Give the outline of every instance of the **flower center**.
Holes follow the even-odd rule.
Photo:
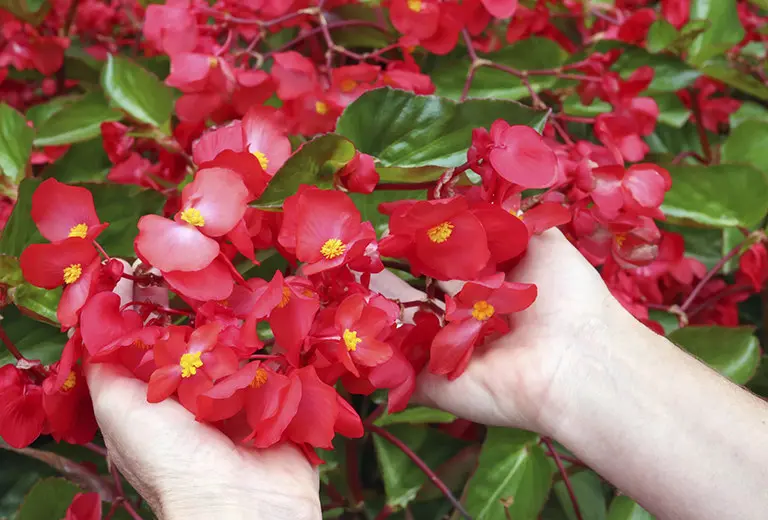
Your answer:
[[[252,152],[251,152],[253,156],[255,156],[264,170],[268,167],[269,161],[268,157],[262,152],[257,150]]]
[[[76,375],[74,371],[70,371],[70,372],[61,387],[61,391],[66,392],[70,391],[72,389],[76,386],[77,379]]]
[[[88,230],[88,226],[84,223],[80,223],[72,227],[69,232],[68,237],[86,238]]]
[[[614,237],[615,242],[617,247],[622,247],[624,243],[626,240],[626,234],[622,233],[620,233]]]
[[[268,378],[268,374],[266,370],[262,368],[258,368],[252,382],[248,385],[252,388],[258,388],[262,386],[267,382]]]
[[[77,281],[80,277],[82,273],[82,268],[81,264],[72,264],[63,269],[63,279],[65,284],[71,284]]]
[[[471,313],[474,318],[480,321],[486,321],[494,315],[495,311],[494,306],[484,300],[482,300],[477,302],[473,305],[473,309]]]
[[[317,114],[321,115],[325,115],[328,111],[328,106],[325,102],[319,101],[318,100],[315,104],[315,110]]]
[[[212,68],[217,68],[218,66],[218,61],[217,57],[211,56],[209,56],[208,59],[209,67]]]
[[[326,241],[321,248],[321,254],[327,259],[332,259],[342,255],[346,251],[346,246],[339,238],[333,238]]]
[[[357,82],[354,80],[349,78],[342,81],[340,86],[342,91],[343,92],[347,93],[352,91],[353,90],[357,87]]]
[[[435,243],[443,243],[449,239],[455,226],[451,222],[446,221],[431,228],[426,232],[430,240]]]
[[[420,12],[422,8],[422,0],[407,0],[407,5],[410,10],[416,12]]]
[[[345,329],[343,333],[343,339],[348,351],[354,351],[357,349],[357,345],[362,342],[362,338],[358,338],[357,332],[349,329]]]
[[[286,307],[289,302],[291,298],[291,293],[290,289],[286,286],[284,286],[282,290],[282,296],[281,300],[278,305],[279,308],[282,308]]]
[[[151,347],[141,340],[139,339],[138,339],[133,342],[133,346],[140,350],[149,350]]]
[[[181,214],[181,219],[186,222],[192,225],[197,227],[201,227],[205,225],[205,220],[201,213],[198,209],[194,208],[188,208],[183,210]]]
[[[201,359],[201,351],[183,354],[180,359],[180,365],[182,368],[182,377],[187,378],[196,374],[198,368],[202,367],[203,363]]]

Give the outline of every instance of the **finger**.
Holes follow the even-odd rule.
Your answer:
[[[402,302],[419,301],[426,301],[427,297],[425,293],[411,286],[406,282],[390,271],[386,269],[384,271],[371,275],[370,289],[390,299]],[[403,321],[410,324],[413,320],[413,316],[418,308],[415,307],[409,307],[404,309],[403,314]]]
[[[120,296],[121,306],[133,300],[133,288],[134,284],[132,280],[120,277],[113,291]],[[128,262],[120,258],[115,258],[115,260],[119,261],[123,266],[125,274],[132,275],[134,270]]]

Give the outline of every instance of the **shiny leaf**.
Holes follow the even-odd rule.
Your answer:
[[[539,436],[532,432],[490,427],[480,455],[477,469],[468,483],[464,503],[468,511],[475,520],[504,520],[508,517],[502,502],[511,499],[511,504],[508,508],[509,516],[516,520],[533,520],[537,518],[552,488],[553,468],[544,451],[538,444]]]
[[[647,36],[646,48],[650,52],[655,54],[662,51],[675,41],[678,36],[678,31],[674,26],[662,18],[655,21],[650,27]]]
[[[763,173],[748,165],[722,164],[714,166],[672,166],[668,168],[672,176],[672,188],[666,195],[662,209],[672,221],[693,221],[700,224],[717,227],[727,227],[738,226],[751,227],[761,220],[768,210],[768,181]]]
[[[14,184],[19,183],[24,176],[25,169],[31,152],[34,130],[28,126],[25,117],[4,102],[0,107],[0,174],[7,176]]]
[[[582,518],[593,520],[606,520],[607,511],[606,500],[604,493],[602,481],[594,471],[582,471],[570,476],[570,480]],[[564,482],[559,480],[554,486],[554,492],[569,520],[578,520],[571,499]]]
[[[81,99],[60,109],[43,121],[37,129],[37,133],[34,142],[34,146],[45,146],[69,144],[87,140],[101,135],[100,125],[105,122],[122,120],[122,113],[109,107],[106,100],[101,93],[95,92],[87,95]]]
[[[671,333],[668,338],[737,384],[744,384],[754,375],[760,360],[760,346],[752,327],[689,326],[677,330]]]
[[[638,504],[628,497],[624,495],[620,495],[613,500],[610,507],[608,515],[608,520],[654,520],[653,516],[645,510]]]
[[[360,151],[376,157],[382,166],[412,167],[431,166],[453,167],[463,164],[466,160],[466,153],[471,143],[471,133],[474,128],[489,127],[496,119],[503,119],[512,124],[528,125],[541,132],[547,116],[546,112],[532,110],[513,101],[475,99],[460,103],[436,96],[420,96],[406,91],[383,88],[367,92],[347,107],[337,124],[337,133],[349,138]]]

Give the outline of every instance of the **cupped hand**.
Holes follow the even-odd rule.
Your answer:
[[[146,401],[147,385],[134,377],[121,367],[104,364],[88,364],[86,370],[96,417],[112,462],[150,505],[160,519],[258,519],[290,518],[294,520],[315,520],[321,517],[318,474],[300,451],[288,444],[264,450],[250,449],[237,445],[217,429],[199,422],[177,402],[169,399],[153,405]],[[122,280],[116,290],[123,301],[152,299],[159,304],[168,295],[153,289],[147,291]]]
[[[532,283],[538,286],[538,297],[530,308],[511,317],[511,332],[475,352],[465,372],[453,382],[425,371],[419,378],[416,400],[443,409],[463,418],[489,425],[525,428],[547,434],[556,427],[556,422],[568,400],[562,397],[573,391],[573,378],[565,377],[581,363],[589,362],[591,341],[609,334],[630,333],[637,324],[611,295],[597,272],[558,230],[549,230],[541,235],[532,237],[525,258],[506,276],[509,281]],[[425,295],[409,286],[393,274],[385,272],[375,277],[371,287],[387,296],[405,301],[425,299]],[[459,282],[444,283],[444,289],[451,294],[458,292],[461,286]]]

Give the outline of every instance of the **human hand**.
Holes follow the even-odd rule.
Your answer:
[[[106,364],[90,364],[86,370],[96,417],[112,462],[150,505],[160,519],[261,519],[290,518],[296,520],[312,520],[321,518],[318,474],[300,451],[288,444],[264,450],[250,449],[237,445],[217,429],[199,422],[176,401],[168,400],[155,404],[146,401],[147,385],[120,367]],[[123,280],[116,289],[124,303],[134,298],[144,300],[149,296],[157,303],[168,295],[151,288],[150,293]]]
[[[520,263],[506,278],[511,281],[537,284],[538,296],[533,305],[526,310],[511,316],[511,332],[488,345],[484,351],[476,351],[464,373],[454,381],[425,372],[420,376],[416,399],[464,418],[488,425],[525,428],[547,434],[555,430],[568,394],[575,390],[573,378],[567,376],[577,371],[576,367],[588,361],[595,345],[604,343],[603,338],[631,334],[641,325],[630,316],[611,295],[597,272],[557,229],[531,238],[527,253]],[[425,299],[425,295],[411,287],[391,273],[384,273],[373,278],[372,288],[389,297],[404,301]],[[460,282],[449,282],[443,286],[451,295],[461,288]]]

